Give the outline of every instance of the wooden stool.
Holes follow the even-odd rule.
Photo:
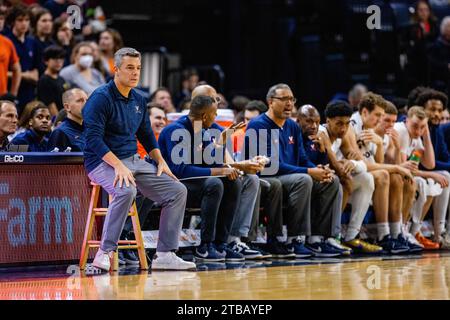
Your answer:
[[[107,208],[103,208],[97,207],[101,189],[101,187],[91,181],[93,187],[91,197],[83,242],[81,252],[79,265],[81,270],[85,269],[90,248],[99,248],[101,241],[95,240],[91,240],[94,226],[95,218],[101,216],[106,216],[107,212]],[[140,265],[141,269],[146,270],[148,269],[148,265],[146,257],[142,234],[135,201],[133,203],[128,214],[131,218],[135,237],[136,240],[119,240],[118,245],[118,249],[137,249],[139,257]],[[115,271],[119,270],[118,263],[118,252],[117,249],[114,253],[113,261],[110,268]],[[109,199],[111,202],[111,195]]]

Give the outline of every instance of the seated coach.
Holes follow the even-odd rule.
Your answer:
[[[182,117],[175,122],[164,128],[159,138],[159,144],[163,155],[172,171],[188,189],[187,205],[201,206],[201,244],[194,253],[196,259],[202,261],[241,261],[246,258],[257,257],[260,253],[247,247],[244,243],[240,242],[240,237],[247,236],[250,226],[259,184],[258,177],[254,174],[241,175],[240,170],[250,173],[255,173],[263,168],[259,164],[250,162],[240,163],[224,164],[225,151],[222,145],[216,143],[220,138],[223,129],[214,123],[217,111],[217,100],[207,95],[193,95],[189,115]],[[206,90],[213,87],[204,86]],[[197,88],[198,92],[203,88]]]

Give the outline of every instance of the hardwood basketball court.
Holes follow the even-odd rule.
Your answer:
[[[143,272],[136,269],[122,268],[117,272],[98,275],[89,275],[89,270],[80,274],[77,266],[40,267],[31,269],[0,269],[0,300],[95,300],[100,299],[115,300],[130,299],[134,300],[181,299],[257,300],[272,299],[330,299],[334,300],[363,299],[383,299],[387,300],[420,299],[426,300],[437,299],[450,299],[450,253],[426,253],[418,256],[367,257],[344,259],[318,259],[285,261],[251,262],[243,264],[198,264],[198,271],[172,272],[167,271]]]

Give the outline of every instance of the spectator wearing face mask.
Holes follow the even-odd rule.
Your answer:
[[[103,76],[99,71],[92,67],[94,58],[93,57],[93,50],[89,42],[82,42],[74,47],[71,58],[72,64],[62,69],[59,75],[63,78],[73,87],[79,88],[86,92],[89,95],[99,86],[105,83],[105,80]]]

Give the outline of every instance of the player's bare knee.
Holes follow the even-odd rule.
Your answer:
[[[375,172],[374,172],[373,176],[374,178],[375,188],[384,187],[388,187],[390,183],[390,176],[388,172],[384,170],[380,170]]]
[[[404,186],[404,180],[402,176],[398,174],[391,174],[390,177],[390,188],[393,189],[400,191],[403,190]]]
[[[413,180],[406,180],[403,185],[403,189],[404,193],[409,194],[413,194],[415,193],[417,189],[416,184]]]

